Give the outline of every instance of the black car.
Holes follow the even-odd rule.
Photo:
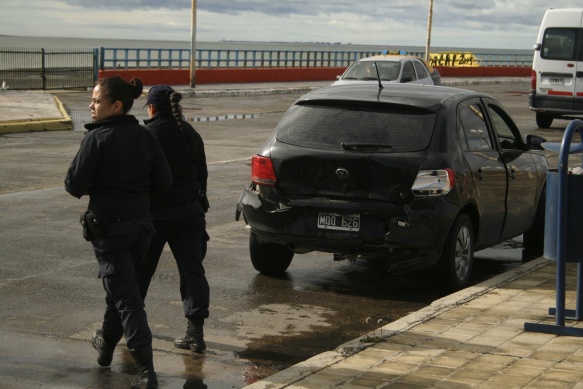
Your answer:
[[[507,111],[491,96],[473,91],[437,86],[390,84],[385,87],[381,85],[361,84],[328,86],[305,94],[290,107],[267,142],[252,159],[252,182],[245,187],[237,206],[236,219],[242,214],[250,229],[249,249],[253,267],[263,274],[277,275],[286,271],[294,255],[314,251],[333,253],[334,259],[375,258],[385,260],[393,272],[403,272],[434,265],[442,272],[442,280],[453,290],[469,284],[474,252],[522,234],[525,251],[542,254],[544,235],[545,181],[549,163],[540,151],[543,138],[531,134],[525,139]]]

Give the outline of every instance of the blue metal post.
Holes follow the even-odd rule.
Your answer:
[[[556,322],[555,326],[546,324],[534,323],[525,323],[524,327],[525,331],[540,332],[552,334],[575,336],[583,336],[583,328],[565,327],[565,301],[566,279],[567,247],[567,218],[574,215],[569,215],[568,202],[568,160],[570,152],[581,152],[583,144],[577,148],[571,148],[571,141],[575,131],[583,130],[583,121],[578,119],[572,121],[565,130],[560,150],[558,170],[558,185],[557,224],[557,264],[556,297],[556,308],[548,310],[550,314],[555,314]],[[579,262],[577,286],[577,299],[575,315],[575,320],[580,320],[579,311],[581,303],[581,280],[583,271]]]

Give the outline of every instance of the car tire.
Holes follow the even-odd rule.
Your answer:
[[[546,200],[546,187],[543,187],[539,201],[534,221],[530,229],[523,234],[523,245],[524,249],[522,255],[522,260],[525,262],[534,259],[543,255],[544,249],[544,235],[545,222]]]
[[[473,227],[470,218],[465,214],[461,214],[456,219],[449,233],[443,249],[439,264],[441,269],[443,283],[446,288],[451,291],[455,291],[466,287],[469,283],[473,268],[474,252],[474,238]]]
[[[434,85],[441,86],[442,84],[440,73],[439,73],[435,68],[431,74],[431,77],[434,83]]]
[[[551,125],[553,121],[553,117],[541,112],[536,112],[536,122],[538,127],[546,129],[550,128]]]
[[[284,245],[268,242],[261,242],[254,233],[250,233],[249,246],[250,257],[254,268],[262,274],[272,276],[277,276],[283,274],[289,266],[295,254]]]

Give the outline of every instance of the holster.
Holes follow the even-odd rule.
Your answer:
[[[83,238],[87,241],[92,241],[95,237],[99,237],[104,235],[107,233],[109,225],[109,220],[101,214],[96,214],[88,210],[81,214],[80,218],[80,222],[83,227]]]
[[[87,241],[92,241],[94,237],[93,233],[92,232],[89,228],[87,221],[87,215],[90,211],[85,211],[80,214],[80,223],[82,226],[82,232],[83,238]]]

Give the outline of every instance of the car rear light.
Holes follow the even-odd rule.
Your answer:
[[[454,184],[455,174],[452,169],[446,168],[448,169],[432,170],[423,170],[418,173],[412,188],[413,194],[417,196],[432,196],[445,195],[450,191]]]
[[[536,71],[532,70],[531,77],[531,90],[536,90],[536,86],[537,80],[536,81],[537,76],[536,75]]]
[[[269,158],[256,155],[252,158],[251,167],[252,181],[258,184],[271,186],[275,185],[277,178],[273,167],[272,160]]]

